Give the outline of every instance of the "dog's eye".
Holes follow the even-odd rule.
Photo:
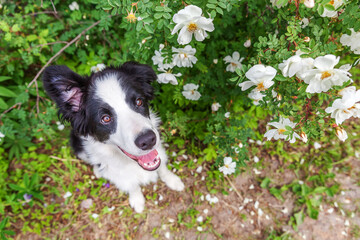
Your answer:
[[[143,105],[143,103],[142,99],[138,98],[137,97],[136,101],[135,101],[137,106],[139,107]]]
[[[109,115],[105,114],[106,115],[103,115],[101,119],[101,123],[105,124],[110,123],[112,119]]]

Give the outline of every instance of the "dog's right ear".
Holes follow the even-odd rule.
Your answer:
[[[55,101],[64,120],[71,121],[75,113],[79,112],[82,100],[87,84],[88,78],[80,76],[74,72],[66,66],[50,66],[45,69],[42,78],[45,90],[50,97]]]

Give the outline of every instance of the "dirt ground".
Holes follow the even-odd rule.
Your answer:
[[[292,182],[295,178],[294,172],[284,167],[285,171],[277,171],[280,165],[272,159],[268,159],[264,169],[255,170],[250,162],[246,171],[235,178],[227,178],[223,186],[219,186],[215,195],[208,192],[206,184],[207,172],[207,165],[198,171],[185,168],[175,174],[181,176],[186,186],[184,192],[176,192],[169,189],[160,180],[155,184],[144,187],[144,194],[151,197],[146,202],[146,208],[143,214],[135,214],[128,206],[128,199],[126,195],[122,194],[112,185],[101,193],[112,201],[103,201],[99,198],[92,198],[98,209],[102,209],[106,206],[115,206],[114,214],[103,214],[96,223],[90,216],[92,214],[79,206],[68,204],[63,207],[72,207],[81,213],[66,221],[59,217],[59,223],[61,227],[41,237],[61,239],[187,239],[266,239],[273,230],[282,233],[288,233],[293,239],[322,240],[360,239],[358,235],[360,223],[360,180],[360,161],[353,157],[342,163],[342,166],[351,166],[352,171],[348,172],[338,170],[335,180],[340,184],[341,192],[332,198],[325,198],[320,208],[320,212],[317,220],[306,217],[296,232],[288,223],[294,212],[295,203],[294,198],[290,193],[284,196],[284,201],[279,200],[270,194],[268,190],[260,187],[261,179],[267,176],[284,184]],[[39,236],[30,234],[25,236],[19,234],[14,239],[39,239]],[[211,198],[217,197],[218,201],[214,204],[207,201]],[[223,189],[227,191],[228,195],[222,194]],[[63,201],[63,199],[53,199],[53,201]],[[179,214],[184,218],[179,220]],[[353,229],[358,232],[354,234]]]

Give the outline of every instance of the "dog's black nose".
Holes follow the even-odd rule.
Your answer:
[[[136,138],[135,142],[136,146],[143,150],[148,150],[152,148],[156,143],[156,137],[155,133],[152,130],[148,130],[142,133]]]

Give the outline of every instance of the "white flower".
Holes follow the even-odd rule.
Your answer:
[[[315,4],[314,1],[315,0],[305,0],[304,3],[304,5],[308,8],[313,8]]]
[[[165,238],[168,239],[170,239],[170,235],[171,237],[170,232],[166,232],[165,234]]]
[[[199,86],[192,83],[188,84],[187,84],[183,86],[184,91],[182,91],[183,96],[187,99],[192,100],[198,100],[201,96],[201,95],[197,90]]]
[[[71,11],[78,10],[79,10],[79,6],[77,2],[73,1],[75,2],[72,2],[69,6],[69,7]]]
[[[173,64],[179,67],[193,67],[193,63],[194,65],[196,63],[198,59],[194,56],[196,52],[196,49],[191,47],[192,46],[188,45],[184,47],[186,48],[179,48],[177,49],[173,47],[172,50],[174,52],[178,54],[172,54],[173,60]]]
[[[341,43],[346,46],[349,46],[351,50],[352,51],[356,54],[360,54],[360,32],[355,32],[354,29],[351,28],[351,35],[343,34],[340,39],[340,43]]]
[[[72,196],[72,193],[68,191],[68,192],[65,193],[63,197],[65,199],[70,198],[68,197]]]
[[[92,218],[97,219],[99,216],[99,214],[94,213],[90,216],[92,216]]]
[[[301,132],[300,137],[301,140],[305,143],[307,143],[308,139],[308,138],[305,132]]]
[[[173,35],[180,30],[177,40],[179,44],[184,45],[189,43],[192,39],[193,34],[194,34],[196,41],[203,41],[207,35],[206,31],[212,32],[214,29],[214,25],[212,22],[213,20],[201,16],[202,10],[198,7],[194,5],[188,5],[183,9],[173,16],[173,20],[176,24],[171,34]]]
[[[284,1],[282,2],[284,3],[279,3],[279,0],[270,0],[270,2],[271,2],[273,7],[276,6],[278,8],[285,7],[283,6],[287,5],[288,2]]]
[[[205,198],[210,204],[217,203],[219,201],[217,197],[215,196],[213,197],[212,198],[210,194],[207,194]]]
[[[221,106],[218,102],[216,102],[212,104],[211,107],[212,111],[214,112],[218,111]]]
[[[98,64],[95,66],[91,67],[91,72],[95,72],[93,73],[99,72],[105,69],[106,67],[106,65],[102,63],[99,64]]]
[[[5,137],[5,136],[1,131],[0,134],[0,142],[1,140],[1,139]]]
[[[337,16],[337,12],[336,9],[340,7],[343,3],[343,0],[332,0],[327,3],[330,4],[334,6],[335,10],[336,11],[331,11],[326,9],[325,7],[324,10],[324,11],[322,15],[320,16],[323,17],[335,17]]]
[[[155,56],[152,57],[153,64],[155,65],[159,65],[163,64],[164,58],[162,55],[161,51],[155,50]]]
[[[230,112],[227,112],[224,114],[225,118],[229,118],[230,116]]]
[[[326,113],[331,113],[331,117],[336,119],[335,120],[336,124],[342,124],[345,120],[350,118],[353,117],[360,117],[360,90],[356,91],[356,87],[349,87],[344,89],[338,94],[342,95],[342,99],[337,99],[333,102],[332,106],[325,109]]]
[[[257,91],[253,91],[255,90],[251,91],[248,95],[249,98],[253,100],[254,105],[259,105],[259,101],[263,99],[263,97],[267,96],[266,95],[261,93],[262,92]]]
[[[219,168],[220,172],[223,172],[224,175],[229,175],[235,172],[236,164],[236,162],[233,162],[231,157],[225,157],[224,160],[224,166],[223,166]]]
[[[264,136],[265,138],[266,136],[267,140],[271,140],[273,138],[276,140],[280,139],[284,139],[286,140],[291,135],[284,135],[284,134],[287,130],[286,131],[286,126],[287,126],[293,129],[296,125],[297,124],[292,122],[287,118],[280,117],[280,118],[279,122],[271,122],[267,124],[275,127],[278,129],[272,129],[266,132]],[[296,133],[294,132],[292,137],[293,138],[289,139],[290,143],[294,143],[296,140],[296,138],[299,138],[300,140],[300,136]]]
[[[298,50],[295,55],[289,58],[278,65],[279,68],[282,72],[283,76],[288,77],[292,77],[296,74],[297,77],[301,78],[301,77],[304,72],[313,68],[314,60],[311,58],[303,58],[299,57],[304,53]]]
[[[255,163],[259,162],[259,158],[256,156],[254,156],[254,161]]]
[[[301,24],[301,27],[304,28],[308,26],[309,24],[309,19],[307,18],[303,18],[300,24]]]
[[[203,228],[200,226],[198,226],[197,229],[197,231],[201,232],[202,230],[203,232]]]
[[[201,222],[199,223],[203,222],[203,218],[204,217],[200,216],[197,218],[197,222]]]
[[[155,54],[152,58],[153,64],[158,66],[159,68],[164,69],[172,69],[174,65],[172,64],[174,63],[163,63],[167,61],[167,58],[165,57],[163,57],[162,48],[163,50],[164,46],[163,44],[160,44],[159,49],[159,51],[155,50]]]
[[[179,77],[183,75],[181,73],[173,74],[171,70],[171,69],[167,71],[163,69],[159,68],[158,71],[164,72],[162,73],[157,75],[158,79],[156,80],[160,83],[165,83],[163,84],[171,83],[173,85],[178,85],[178,81],[177,81],[176,77]]]
[[[314,142],[314,148],[316,149],[320,149],[322,147],[320,143],[316,142]]]
[[[231,63],[226,67],[226,71],[233,72],[238,68],[239,69],[241,69],[242,66],[241,62],[245,59],[244,58],[240,58],[240,54],[236,51],[234,52],[233,53],[231,58],[231,56],[227,56],[223,59],[225,62],[226,63]]]
[[[249,39],[245,41],[244,46],[244,47],[249,48],[251,45],[251,40]]]
[[[213,63],[216,64],[218,63],[218,59],[213,59]]]
[[[276,69],[270,66],[265,66],[261,64],[257,64],[259,65],[255,65],[248,70],[245,75],[250,81],[246,81],[244,82],[239,84],[239,85],[242,89],[243,92],[253,86],[256,86],[255,90],[258,91],[263,91],[267,89],[273,85],[275,83],[271,80],[275,77],[276,73]]]
[[[310,84],[305,91],[311,93],[316,93],[325,92],[329,90],[333,86],[342,86],[344,82],[349,81],[351,74],[345,69],[340,68],[335,70],[334,67],[339,62],[340,58],[333,55],[327,55],[318,57],[314,61],[314,65],[316,69],[309,70],[305,72],[301,76],[305,83]]]

